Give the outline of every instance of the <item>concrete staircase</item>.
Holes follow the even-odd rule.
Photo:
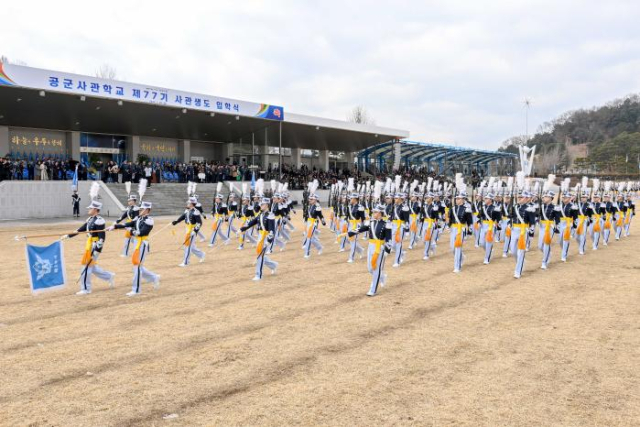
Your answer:
[[[187,198],[187,183],[163,183],[161,184],[155,184],[146,190],[144,199],[153,203],[153,216],[159,216],[167,215],[170,216],[177,216],[185,210]],[[207,213],[211,210],[217,184],[198,184],[196,192]],[[109,183],[107,186],[121,203],[126,206],[127,196],[125,184],[117,184]],[[224,183],[222,190],[222,194],[226,197],[229,191],[229,187],[228,183]],[[240,186],[234,183],[234,191],[237,196],[240,192]],[[138,194],[137,188],[137,184],[132,184],[132,194]]]

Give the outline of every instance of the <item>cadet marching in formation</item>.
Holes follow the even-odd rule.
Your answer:
[[[114,288],[115,284],[115,273],[110,272],[103,269],[97,265],[98,259],[103,250],[106,238],[106,221],[99,215],[103,205],[96,200],[99,192],[99,184],[94,182],[90,190],[90,194],[92,201],[86,208],[89,216],[85,223],[78,228],[76,232],[62,236],[62,240],[72,238],[76,236],[80,233],[86,233],[87,237],[81,263],[84,266],[78,280],[80,283],[80,290],[76,295],[85,295],[92,293],[92,275],[100,279],[109,283],[109,288]]]
[[[538,228],[537,248],[542,252],[541,270],[548,269],[552,260],[553,240],[557,237],[561,262],[567,262],[571,240],[576,239],[579,255],[585,255],[589,239],[592,251],[628,235],[635,208],[632,198],[639,183],[590,180],[585,177],[571,189],[569,177],[556,186],[554,174],[542,183],[526,178],[520,171],[515,178],[508,178],[506,182],[491,177],[476,188],[469,187],[459,173],[453,183],[441,183],[430,178],[425,182],[403,182],[400,176],[381,182],[355,184],[353,179],[331,186],[328,212],[323,211],[319,201],[317,181],[310,182],[304,193],[302,257],[309,260],[315,248],[317,256],[322,254],[323,246],[319,238],[320,225],[326,226],[325,213],[330,221],[329,229],[335,234],[339,252],[348,252],[346,262],[355,263],[365,255],[359,236],[366,233],[367,270],[372,276],[367,296],[374,296],[386,282],[385,259],[387,255],[393,256],[393,268],[401,268],[408,252],[422,245],[422,259],[428,262],[435,254],[440,237],[448,231],[450,249],[453,255],[453,273],[459,273],[463,270],[465,240],[472,238],[473,246],[483,250],[483,264],[491,264],[495,243],[501,243],[502,257],[514,256],[514,278],[522,278],[526,256]],[[213,202],[210,248],[221,238],[225,246],[235,237],[238,242],[237,250],[244,250],[247,243],[256,247],[255,281],[262,281],[265,267],[275,274],[279,264],[269,258],[277,247],[282,252],[291,238],[293,208],[286,185],[271,180],[269,192],[265,190],[265,182],[259,179],[251,195],[245,183],[238,197],[231,191],[225,202],[219,183]],[[106,232],[124,229],[126,233],[121,257],[131,256],[133,267],[132,289],[126,296],[140,295],[142,281],[152,282],[154,290],[159,288],[160,276],[143,267],[151,252],[149,239],[154,223],[151,213],[152,203],[143,199],[147,183],[142,179],[137,196],[131,193],[130,183],[127,183],[128,205],[118,220],[108,227],[100,214],[102,206],[97,200],[99,184],[91,186],[91,204],[87,207],[89,218],[77,231],[63,237],[68,238],[87,232],[78,296],[92,293],[92,275],[114,286],[115,274],[96,265],[105,245]],[[202,232],[204,212],[195,192],[196,183],[189,183],[187,187],[188,198],[185,211],[169,225],[185,224],[181,267],[189,267],[192,255],[204,262],[206,253],[197,247],[198,239],[206,241]]]
[[[370,223],[375,217],[377,234],[370,237],[369,256],[368,271],[374,275],[368,295],[375,295],[380,285],[384,285],[384,255],[393,253],[393,267],[401,267],[406,255],[402,244],[408,235],[409,251],[423,242],[423,261],[434,256],[439,238],[445,230],[450,233],[450,248],[453,255],[453,273],[461,273],[465,261],[464,242],[472,236],[475,247],[484,250],[484,265],[491,263],[495,243],[502,243],[502,257],[515,257],[514,279],[522,278],[526,256],[538,228],[538,248],[542,253],[541,269],[546,270],[551,262],[553,241],[557,234],[562,261],[567,262],[571,238],[577,239],[579,254],[585,255],[587,239],[591,239],[593,250],[598,250],[600,244],[607,246],[613,230],[616,240],[628,235],[629,226],[634,213],[633,192],[639,190],[638,183],[628,182],[615,184],[609,181],[602,186],[598,179],[593,179],[590,187],[588,178],[584,178],[570,191],[568,177],[559,185],[560,194],[556,194],[555,174],[542,183],[526,178],[522,172],[514,177],[505,182],[492,178],[471,189],[471,196],[461,174],[455,176],[455,185],[434,181],[430,178],[424,184],[401,182],[401,177],[359,186],[360,193],[350,191],[355,185],[338,183],[332,189],[332,219],[337,218],[335,231],[340,238],[341,222],[350,212],[349,208],[363,204],[375,205],[370,217],[358,218],[348,216],[349,222],[345,224],[350,240],[361,232],[370,231]],[[343,192],[349,194],[349,206],[344,201]],[[351,254],[347,262],[354,262]],[[385,225],[383,234],[382,221]]]

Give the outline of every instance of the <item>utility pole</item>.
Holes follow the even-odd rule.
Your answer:
[[[528,138],[529,140],[528,133],[528,118],[529,110],[531,105],[531,101],[529,98],[525,98],[524,102],[525,108],[525,144],[528,143]]]

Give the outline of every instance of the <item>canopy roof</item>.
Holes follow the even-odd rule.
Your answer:
[[[0,64],[0,125],[93,133],[148,136],[199,141],[224,142],[236,142],[251,143],[252,135],[256,144],[265,144],[265,138],[270,146],[278,146],[281,126],[283,147],[340,151],[357,151],[379,143],[409,136],[407,131],[296,114],[286,111],[281,107],[184,92],[131,83],[106,80],[91,77],[6,64]],[[200,102],[197,108],[190,100],[190,106],[177,105],[173,99],[183,96],[210,98],[212,106],[207,110]],[[168,101],[133,98],[129,94],[135,90],[152,93]],[[96,84],[98,93],[80,92],[76,85],[82,82]],[[216,99],[237,106],[237,113],[233,108],[222,112],[215,109]],[[122,96],[112,91],[102,93],[102,86],[120,87]],[[66,91],[64,84],[67,80],[74,83]]]
[[[441,144],[402,140],[400,142],[402,164],[425,164],[431,162],[463,162],[473,164],[485,164],[495,160],[517,158],[515,154],[502,152]],[[365,163],[369,161],[386,163],[392,162],[395,155],[394,150],[394,141],[381,143],[364,149],[357,154],[359,160],[363,158]]]

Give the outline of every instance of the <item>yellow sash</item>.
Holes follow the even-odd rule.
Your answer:
[[[493,243],[494,239],[493,235],[494,221],[492,220],[482,220],[483,224],[487,224],[488,225],[488,229],[486,234],[485,237],[486,242],[491,243]]]
[[[595,221],[593,231],[596,232],[601,232],[600,221],[602,215],[598,214],[595,214],[594,217],[595,217]]]
[[[571,229],[573,222],[573,218],[571,217],[562,217],[561,220],[565,221],[565,227],[563,235],[563,240],[565,241],[569,241],[570,239],[571,233]]]
[[[309,218],[307,221],[307,238],[311,238],[313,234],[313,229],[317,220],[312,218]]]
[[[518,250],[526,250],[526,237],[525,239],[526,228],[528,228],[528,224],[513,224],[513,227],[519,228],[520,229],[520,233],[518,242],[517,246]]]
[[[577,229],[576,233],[579,235],[582,235],[584,231],[583,226],[584,223],[587,218],[588,217],[584,215],[580,215],[578,216],[579,220]]]
[[[610,230],[612,227],[611,220],[612,218],[612,214],[608,212],[605,215],[605,222],[604,227],[606,230]]]
[[[381,247],[384,242],[384,240],[378,239],[369,239],[369,243],[375,244],[375,247],[374,252],[371,258],[371,265],[372,269],[375,269],[377,265],[378,258],[381,251]]]
[[[402,220],[393,220],[393,224],[394,222],[396,225],[396,232],[394,237],[396,243],[400,243],[401,239],[401,234],[400,234],[402,226],[404,221]]]
[[[218,229],[220,220],[222,219],[222,215],[220,214],[215,214],[214,216],[214,220],[212,226],[212,230],[215,231]]]
[[[259,256],[261,254],[264,247],[264,243],[266,238],[268,234],[268,232],[264,230],[263,230],[261,231],[260,232],[260,239],[256,248],[256,254]]]
[[[554,222],[551,220],[541,220],[540,222],[545,225],[545,233],[543,239],[544,244],[549,245],[551,244],[551,232],[550,234],[551,227]]]
[[[457,231],[456,237],[454,243],[454,248],[458,248],[462,247],[462,230],[464,226],[464,224],[457,223],[455,224],[451,224],[451,228],[455,228]]]
[[[193,232],[195,225],[196,224],[188,224],[186,228],[186,233],[185,238],[183,244],[184,246],[188,246],[190,243],[189,241],[191,237],[191,233]]]
[[[241,245],[244,242],[245,234],[247,232],[242,232],[238,234],[238,240]],[[243,226],[246,225],[247,221],[248,221],[248,217],[244,216],[243,215],[240,219],[242,223]]]
[[[93,244],[93,243],[98,241],[100,239],[97,237],[88,237],[85,245],[85,249],[81,262],[82,265],[88,265],[93,262],[92,253],[91,255]]]
[[[353,230],[355,230],[357,227],[357,223],[358,225],[359,220],[349,220],[349,224],[351,225]],[[354,238],[355,240],[355,236],[352,236],[348,238],[350,239],[348,240],[353,241]]]
[[[416,214],[410,214],[410,218],[412,219],[410,227],[411,227],[411,231],[415,233],[416,231],[417,233],[417,219],[418,215]]]
[[[427,223],[427,228],[425,232],[424,241],[430,241],[431,239],[432,231],[433,225],[434,227],[435,220],[431,218],[425,218],[422,223]]]
[[[134,252],[133,251],[132,261],[133,265],[139,265],[140,263],[140,247],[143,241],[145,241],[148,239],[148,235],[143,237],[138,237]]]

